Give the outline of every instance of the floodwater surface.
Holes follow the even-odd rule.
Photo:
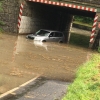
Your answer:
[[[53,79],[65,81],[73,81],[74,77],[75,77],[75,73],[79,65],[80,65],[86,62],[91,57],[92,51],[88,49],[72,46],[73,45],[54,43],[46,43],[38,42],[31,40],[25,38],[25,35],[19,35],[19,36],[8,34],[10,35],[5,34],[1,34],[0,37],[0,93],[3,93],[13,88],[18,86],[23,83],[37,76],[38,75],[45,77],[49,79]]]

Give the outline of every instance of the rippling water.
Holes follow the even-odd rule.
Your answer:
[[[47,43],[37,42],[25,38],[25,35],[15,36],[11,35],[4,34],[0,35],[0,76],[0,93],[2,93],[19,85],[27,81],[32,78],[36,77],[38,75],[46,77],[49,79],[53,79],[67,81],[71,81],[74,79],[76,70],[77,70],[78,66],[89,60],[92,54],[92,52],[91,50],[73,46],[72,45],[55,43]]]

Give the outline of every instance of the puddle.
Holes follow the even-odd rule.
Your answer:
[[[63,44],[55,43],[49,43],[35,42],[32,40],[26,39],[25,36],[19,35],[21,36],[16,36],[3,34],[2,35],[0,39],[0,55],[1,53],[0,60],[0,93],[3,93],[35,77],[38,75],[46,77],[49,79],[53,79],[67,81],[71,81],[73,80],[75,75],[75,71],[77,70],[77,67],[86,61],[91,57],[92,51],[88,49],[81,48],[72,46],[72,45]]]

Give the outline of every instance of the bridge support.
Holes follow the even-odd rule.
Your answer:
[[[93,26],[91,35],[90,39],[90,43],[89,47],[92,48],[98,48],[99,45],[100,47],[100,13],[95,13],[98,15],[95,16]]]
[[[64,32],[65,34],[65,43],[69,43],[70,39],[71,32],[73,21],[74,16],[73,15],[69,15],[68,18],[66,27]]]

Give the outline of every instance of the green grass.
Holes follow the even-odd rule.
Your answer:
[[[100,70],[98,65],[100,64],[100,54],[94,54],[90,61],[89,61],[84,64],[80,66],[76,74],[76,78],[72,84],[68,87],[68,91],[67,93],[62,100],[100,100]]]
[[[74,45],[83,47],[88,48],[89,46],[89,41],[90,37],[88,36],[83,35],[74,33],[71,33],[71,35],[70,39],[69,44],[73,44]]]

